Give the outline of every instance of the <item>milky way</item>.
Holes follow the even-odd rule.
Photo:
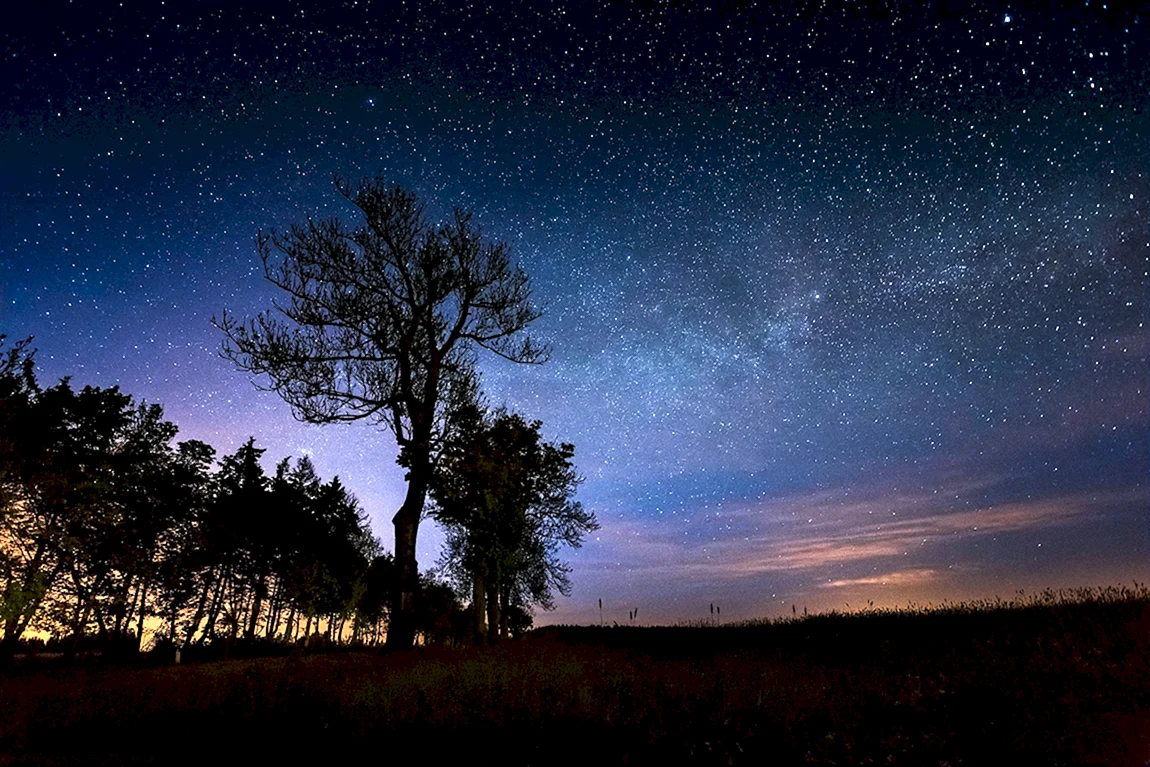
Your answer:
[[[470,208],[489,237],[506,241],[531,277],[545,315],[536,328],[555,353],[541,368],[482,360],[487,397],[543,422],[548,437],[575,443],[584,501],[603,526],[572,559],[575,594],[546,620],[598,621],[597,599],[616,621],[640,605],[644,620],[694,620],[716,602],[731,619],[865,603],[900,604],[1148,578],[1150,554],[1150,364],[1150,15],[1097,3],[929,4],[580,3],[139,4],[38,2],[2,34],[0,252],[0,333],[35,337],[41,379],[113,386],[162,405],[182,432],[230,453],[252,434],[274,459],[309,452],[323,475],[339,474],[359,497],[385,545],[404,486],[390,435],[368,428],[295,424],[286,406],[222,360],[213,314],[254,315],[276,297],[262,276],[254,235],[314,215],[354,215],[334,192],[330,178],[380,174],[421,194],[433,218]],[[427,525],[419,556],[430,567],[442,538]]]

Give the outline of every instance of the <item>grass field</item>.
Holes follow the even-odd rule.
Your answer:
[[[658,628],[547,627],[527,639],[492,648],[426,649],[401,654],[343,653],[151,667],[50,667],[17,669],[0,678],[0,765],[298,763],[369,758],[373,764],[413,760],[392,750],[411,743],[424,763],[579,764],[1144,764],[1150,762],[1150,591],[1137,587],[1039,595],[1014,601],[957,605],[934,610],[882,611],[717,627],[689,626]]]

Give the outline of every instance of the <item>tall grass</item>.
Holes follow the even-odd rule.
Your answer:
[[[388,761],[390,744],[403,743],[426,750],[419,758],[432,764],[493,759],[503,764],[711,764],[990,764],[1011,761],[1046,764],[1143,764],[1150,756],[1150,592],[1136,588],[1021,595],[1013,599],[899,611],[883,610],[724,626],[646,628],[548,627],[529,639],[492,648],[421,651],[398,655],[354,654],[221,662],[148,669],[70,669],[0,678],[0,752],[18,764],[197,763],[348,758],[371,752]]]

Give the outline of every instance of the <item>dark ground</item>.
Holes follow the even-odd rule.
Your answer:
[[[780,623],[660,628],[549,627],[496,648],[431,648],[393,655],[353,652],[166,665],[26,665],[0,675],[0,765],[299,763],[365,757],[374,762],[542,764],[1068,764],[1142,765],[1150,763],[1150,594],[1142,587],[1035,597],[1022,604],[983,603],[933,611],[818,616]]]

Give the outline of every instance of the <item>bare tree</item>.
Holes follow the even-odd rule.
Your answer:
[[[240,368],[271,381],[257,386],[279,392],[297,419],[318,424],[364,419],[384,425],[393,432],[400,450],[398,462],[407,469],[408,488],[404,502],[393,518],[398,579],[395,614],[387,634],[390,648],[410,647],[414,638],[414,601],[419,585],[415,550],[434,460],[444,438],[446,406],[452,388],[474,387],[476,353],[480,348],[517,363],[540,363],[549,353],[522,331],[541,314],[531,301],[529,278],[511,259],[506,244],[485,242],[469,214],[457,210],[448,224],[430,225],[416,196],[375,177],[352,186],[336,178],[336,190],[357,208],[363,222],[349,229],[336,218],[294,225],[284,234],[260,234],[256,241],[267,279],[286,293],[286,301],[248,321],[238,321],[226,313],[213,321],[226,335],[223,354]]]

